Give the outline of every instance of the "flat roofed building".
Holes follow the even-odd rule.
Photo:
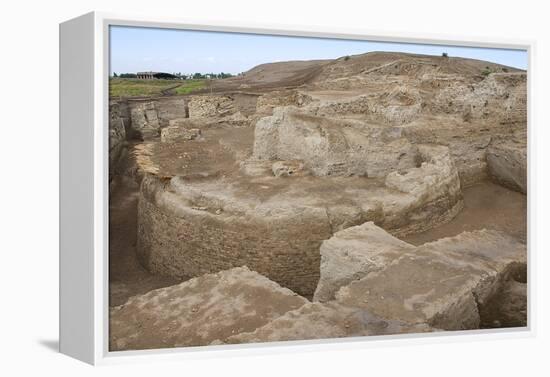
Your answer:
[[[178,77],[174,75],[169,73],[148,71],[149,72],[137,72],[136,77],[139,79],[175,79]]]

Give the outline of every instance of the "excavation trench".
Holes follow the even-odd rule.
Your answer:
[[[171,285],[190,278],[190,276],[174,277],[149,272],[138,261],[136,249],[137,235],[137,211],[139,192],[139,186],[131,179],[121,179],[111,195],[110,204],[111,209],[110,226],[110,306],[121,305],[130,297],[153,289]],[[487,180],[463,190],[464,208],[456,217],[447,223],[420,234],[415,234],[403,237],[404,241],[417,245],[444,237],[454,236],[462,232],[486,228],[490,228],[503,231],[523,241],[526,236],[526,216],[518,216],[518,213],[525,213],[526,196],[497,185]],[[500,318],[501,309],[495,303],[480,311],[483,327],[495,327],[498,320],[502,324],[513,324],[519,322]],[[520,284],[524,284],[526,275],[519,274],[513,279]],[[501,294],[497,294],[492,302],[499,303]]]

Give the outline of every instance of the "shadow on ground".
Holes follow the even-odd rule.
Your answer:
[[[39,340],[38,343],[45,348],[49,349],[49,350],[57,353],[58,351],[59,353],[59,342],[56,338],[56,340]]]

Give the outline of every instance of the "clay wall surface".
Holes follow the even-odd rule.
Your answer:
[[[138,211],[138,252],[143,263],[152,272],[177,276],[196,276],[244,265],[257,272],[300,294],[308,295],[313,292],[319,278],[320,255],[318,251],[322,240],[330,237],[330,225],[323,209],[315,209],[298,214],[293,218],[251,218],[211,214],[204,210],[188,208],[183,212],[175,214],[173,210],[168,209],[169,203],[158,202],[155,198],[161,188],[157,182],[149,177],[143,180]]]

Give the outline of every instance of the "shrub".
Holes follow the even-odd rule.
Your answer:
[[[488,66],[486,67],[482,70],[481,74],[486,77],[493,72],[492,71]]]

